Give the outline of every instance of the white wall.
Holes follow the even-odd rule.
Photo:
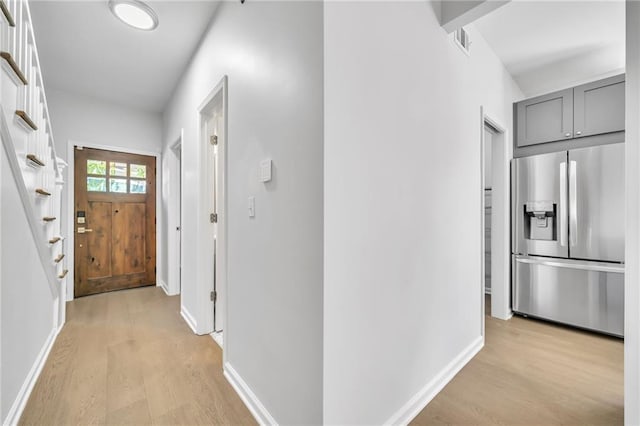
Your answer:
[[[1,164],[0,213],[0,250],[2,254],[0,262],[2,293],[0,311],[1,340],[0,345],[3,369],[0,392],[0,418],[3,424],[8,421],[16,421],[15,414],[21,410],[17,406],[24,402],[25,388],[33,374],[32,370],[41,361],[42,351],[46,350],[55,331],[54,306],[57,302],[57,298],[53,298],[43,267],[40,261],[32,235],[4,149],[0,147]]]
[[[479,106],[484,105],[486,114],[506,127],[511,127],[512,103],[523,95],[479,33],[469,26],[472,40],[471,57],[464,55],[440,26],[432,5],[426,2],[326,2],[324,26],[325,54],[325,165],[324,404],[325,424],[376,424],[408,421],[446,380],[445,376],[460,367],[451,361],[463,360],[481,345],[481,141],[482,124]]]
[[[198,136],[198,106],[224,76],[228,75],[228,143],[227,147],[228,313],[224,339],[225,367],[228,374],[233,369],[277,422],[284,424],[317,424],[322,422],[322,355],[323,125],[323,75],[322,2],[250,2],[243,5],[238,2],[223,2],[164,114],[164,153],[174,143],[183,127],[184,214],[182,223],[184,247],[182,290],[182,309],[193,317],[198,332],[206,332],[208,325],[203,323],[212,307],[205,294],[197,294],[196,283],[212,283],[211,253],[200,250],[211,227],[206,199],[199,195],[205,192]],[[273,160],[273,180],[267,184],[259,183],[257,173],[260,160],[268,158]],[[255,196],[256,217],[248,218],[247,201],[249,196]]]
[[[533,97],[564,89],[569,88],[625,73],[624,66],[612,70],[604,73],[598,72],[600,68],[593,65],[601,56],[607,57],[613,53],[608,50],[603,50],[584,57],[572,58],[555,63],[551,65],[546,65],[525,74],[519,76],[515,79],[527,98]],[[611,62],[611,60],[603,59],[602,61]]]
[[[53,132],[56,142],[56,151],[58,156],[64,159],[70,164],[72,159],[67,159],[69,142],[110,147],[114,150],[122,149],[147,153],[160,153],[162,149],[162,118],[160,114],[135,109],[47,87],[47,97]],[[72,188],[73,173],[68,167],[65,171],[65,184],[62,195],[62,235],[69,236],[68,216],[73,213],[68,211],[68,193]],[[158,279],[166,279],[166,246],[161,246],[157,253]],[[73,283],[73,269],[69,268],[67,291],[67,298],[72,299]],[[157,232],[161,232],[162,220],[166,213],[166,207],[164,203],[158,213],[158,227]],[[67,244],[68,252],[72,254],[72,246]],[[162,190],[158,187],[157,192]]]
[[[625,147],[626,201],[625,264],[625,297],[624,382],[624,403],[625,425],[640,425],[640,354],[640,289],[638,285],[640,278],[640,189],[638,183],[640,179],[640,107],[640,28],[637,24],[640,19],[640,2],[627,0],[626,5],[626,139]]]

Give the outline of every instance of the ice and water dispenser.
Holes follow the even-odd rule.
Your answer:
[[[531,240],[557,240],[557,219],[556,204],[550,201],[533,201],[531,202],[526,202],[524,206],[524,238]]]

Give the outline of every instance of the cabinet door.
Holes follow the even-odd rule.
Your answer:
[[[574,88],[574,121],[575,137],[581,137],[619,131],[623,131],[625,127],[625,76],[621,75],[579,86]]]
[[[573,88],[526,100],[516,104],[517,122],[517,146],[521,147],[572,138],[573,134]]]

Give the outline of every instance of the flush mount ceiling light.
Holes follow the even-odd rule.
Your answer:
[[[159,23],[157,16],[151,7],[141,1],[135,0],[109,0],[109,8],[116,17],[126,24],[137,29],[150,31],[155,29]]]

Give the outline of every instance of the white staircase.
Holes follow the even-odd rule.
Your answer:
[[[65,296],[67,265],[65,254],[65,239],[61,232],[61,196],[64,185],[63,170],[66,164],[56,156],[54,142],[42,77],[27,0],[0,0],[0,139],[2,143],[0,150],[0,306],[0,421],[4,424],[17,424],[30,394],[65,319]]]
[[[62,173],[65,163],[56,156],[46,99],[27,0],[0,0],[0,60],[2,64],[2,75],[0,87],[0,106],[2,110],[0,129],[3,144],[20,191],[24,209],[39,247],[40,261],[47,266],[47,274],[52,294],[57,297],[64,283],[67,270],[64,248],[64,239],[60,232],[61,193],[64,184]],[[16,215],[20,207],[16,206]]]

